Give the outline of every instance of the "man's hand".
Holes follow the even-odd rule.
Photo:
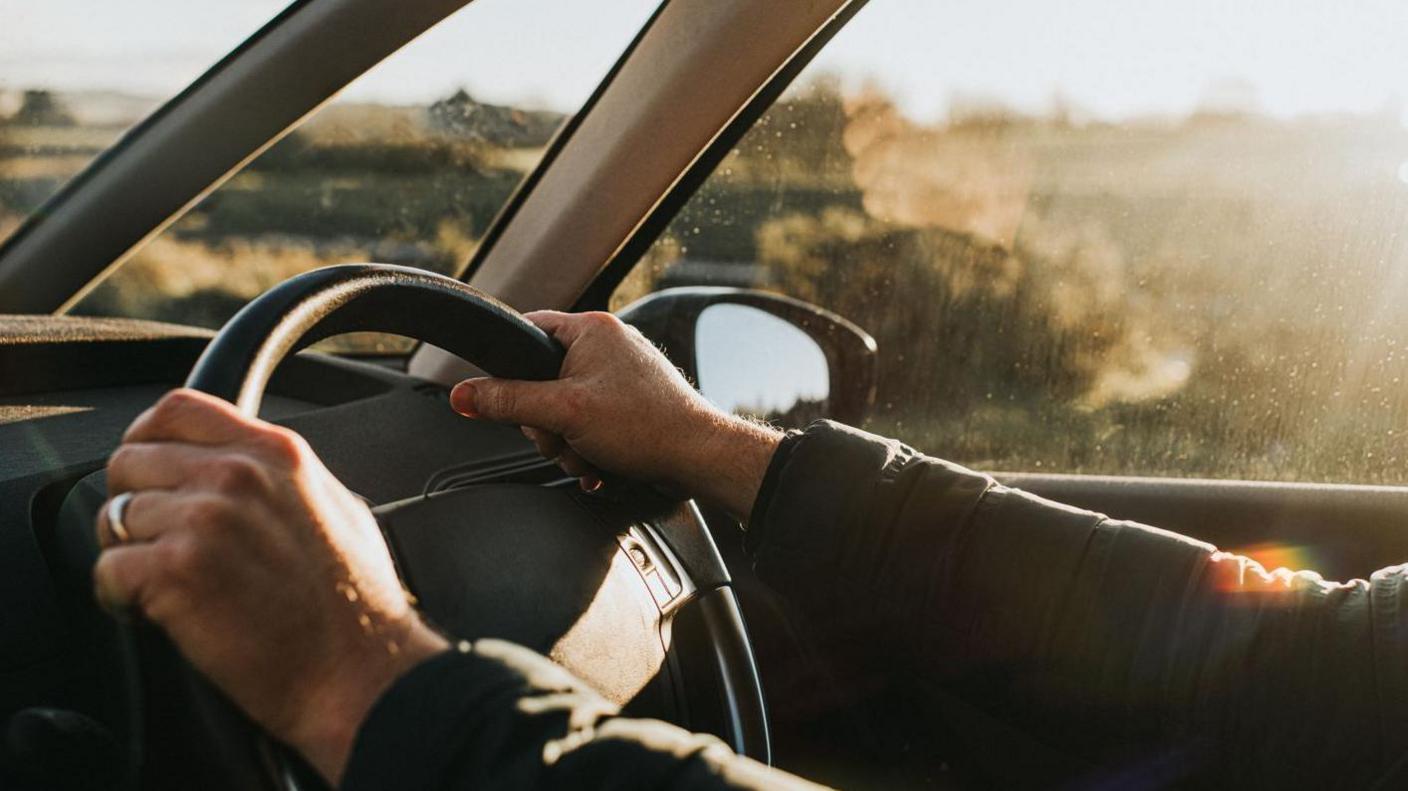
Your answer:
[[[332,476],[297,433],[243,416],[228,402],[193,391],[178,389],[134,421],[108,465],[109,496],[134,493],[121,519],[130,540],[119,543],[103,507],[97,528],[103,549],[94,571],[97,596],[108,608],[133,608],[165,629],[188,659],[272,735],[297,749],[334,784],[339,780],[358,728],[377,698],[403,671],[448,646],[445,640],[424,624],[407,600],[378,527],[368,508]]]
[[[599,484],[596,468],[664,486],[720,505],[746,519],[781,436],[777,431],[724,413],[705,400],[646,338],[608,313],[567,314],[542,310],[526,317],[560,341],[568,351],[558,379],[547,383],[484,378],[462,381],[450,394],[453,407],[466,416],[520,424],[545,458],[552,459],[589,489]]]

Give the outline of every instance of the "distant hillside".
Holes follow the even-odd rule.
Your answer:
[[[7,123],[19,126],[42,127],[71,127],[76,125],[76,121],[66,108],[51,92],[43,90],[25,90],[20,106],[7,120]]]
[[[547,143],[564,118],[563,114],[547,111],[534,111],[477,102],[462,89],[449,98],[435,102],[428,110],[430,126],[437,131],[482,141],[492,145],[507,148],[539,147]]]
[[[478,102],[463,89],[428,106],[374,104],[362,102],[337,102],[321,110],[300,129],[322,144],[350,144],[393,137],[416,139],[427,137],[451,137],[483,143],[498,149],[537,148],[546,144],[564,119],[561,113]],[[72,125],[81,127],[126,128],[140,121],[162,104],[162,98],[109,91],[0,90],[0,123],[21,123],[25,125],[50,127]]]
[[[18,117],[33,111],[26,110],[26,104],[31,106],[36,95],[43,94],[57,113],[70,119],[75,125],[89,127],[127,127],[142,119],[160,104],[160,98],[109,91],[54,91],[30,89],[22,90],[0,91],[0,121],[25,121]],[[39,123],[43,126],[60,125],[51,123]]]

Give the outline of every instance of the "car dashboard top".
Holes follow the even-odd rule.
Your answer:
[[[4,606],[0,639],[0,711],[44,701],[51,705],[75,689],[72,659],[82,638],[66,629],[64,590],[56,581],[59,560],[54,527],[64,498],[79,480],[101,469],[129,423],[170,388],[179,386],[211,336],[205,331],[146,322],[68,317],[0,317],[0,568],[0,600]],[[483,480],[541,481],[551,474],[515,429],[461,419],[450,410],[445,389],[380,366],[314,354],[301,354],[279,367],[263,403],[261,416],[300,431],[340,480],[374,504],[393,502],[454,485]]]

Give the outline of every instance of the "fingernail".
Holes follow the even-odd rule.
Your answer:
[[[450,394],[450,402],[453,409],[458,413],[466,417],[474,418],[478,416],[474,403],[473,385],[467,381],[463,381],[454,386]]]
[[[601,488],[603,484],[602,480],[598,476],[592,475],[587,475],[579,479],[579,485],[582,491],[589,493],[594,492]]]

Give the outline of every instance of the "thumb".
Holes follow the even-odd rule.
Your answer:
[[[559,433],[563,430],[561,417],[560,400],[552,391],[561,383],[500,379],[485,377],[462,381],[453,388],[450,395],[451,406],[457,412],[467,417],[526,425]]]

